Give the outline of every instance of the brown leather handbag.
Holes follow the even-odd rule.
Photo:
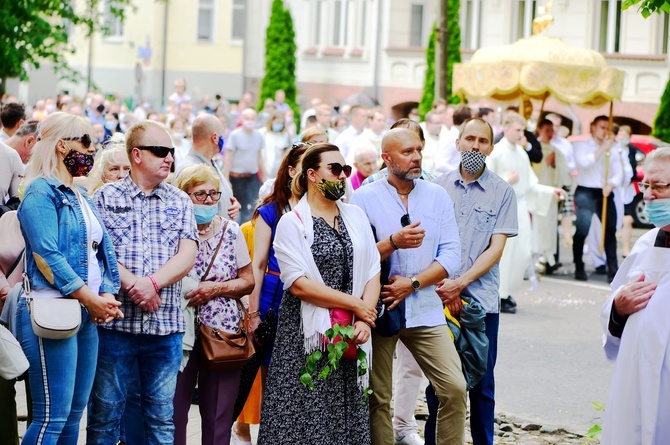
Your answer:
[[[253,342],[248,338],[249,324],[248,315],[241,302],[236,300],[240,315],[238,330],[234,333],[227,332],[207,326],[200,322],[199,333],[199,339],[202,351],[202,366],[208,370],[219,371],[233,370],[242,368],[255,353]],[[228,220],[224,220],[223,233],[220,240],[201,281],[205,281],[210,271],[222,244]]]
[[[216,371],[222,371],[239,369],[243,367],[255,353],[255,349],[252,342],[248,336],[248,315],[238,300],[238,306],[240,309],[240,317],[239,330],[235,333],[229,333],[200,324],[199,331],[200,343],[202,350],[202,364],[204,368]]]

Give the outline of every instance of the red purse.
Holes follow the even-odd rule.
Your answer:
[[[331,326],[338,324],[344,327],[353,325],[353,313],[354,312],[342,309],[330,309]],[[357,348],[352,340],[348,340],[349,347],[344,352],[342,358],[352,360],[356,360],[357,356]],[[332,341],[333,345],[342,340],[340,336],[336,336]],[[328,339],[326,343],[330,343]]]

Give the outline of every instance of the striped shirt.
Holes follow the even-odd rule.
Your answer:
[[[103,187],[94,195],[94,199],[113,243],[118,261],[123,266],[138,277],[145,277],[153,274],[177,254],[180,239],[191,239],[198,242],[197,230],[191,200],[184,192],[162,181],[148,196],[128,177]],[[185,331],[185,324],[180,305],[181,280],[160,290],[160,296],[162,303],[156,312],[150,313],[143,310],[131,301],[125,292],[121,291],[119,297],[124,318],[115,320],[101,326],[115,330],[135,334],[165,335]]]

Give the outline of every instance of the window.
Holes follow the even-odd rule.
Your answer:
[[[516,37],[517,39],[529,37],[532,35],[532,23],[536,16],[537,6],[537,0],[518,0],[517,23],[517,33]]]
[[[243,42],[245,38],[246,28],[246,0],[233,0],[232,5],[231,41]]]
[[[410,25],[410,40],[409,45],[412,47],[423,47],[424,43],[425,26],[424,25],[424,4],[411,4]]]
[[[198,0],[197,36],[197,40],[201,41],[212,42],[214,39],[214,28],[215,0]]]
[[[618,53],[620,49],[621,15],[622,5],[622,0],[601,0],[600,5],[600,9],[598,43],[598,48],[600,52],[614,53]]]
[[[462,27],[462,48],[475,50],[479,48],[480,38],[481,5],[482,0],[465,0],[463,3],[463,21],[464,25]]]
[[[366,39],[366,32],[368,28],[366,21],[367,21],[367,0],[358,0],[357,21],[357,39],[356,46],[360,48],[365,47]]]
[[[109,38],[119,38],[123,36],[124,29],[122,20],[118,15],[122,12],[109,1],[105,1],[103,8],[103,21],[105,29],[103,33],[104,37]]]
[[[333,26],[332,31],[332,45],[339,47],[343,47],[347,45],[347,23],[348,19],[347,14],[347,0],[333,0],[333,17],[332,22]]]

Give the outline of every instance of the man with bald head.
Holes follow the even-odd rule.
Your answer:
[[[398,339],[408,348],[435,389],[439,402],[436,427],[438,444],[463,444],[466,406],[466,384],[461,368],[461,362],[447,328],[442,303],[436,291],[436,283],[451,277],[460,269],[460,244],[453,203],[446,191],[442,187],[419,179],[421,174],[422,144],[416,132],[403,128],[389,130],[382,141],[382,157],[388,168],[388,176],[358,189],[350,201],[364,210],[379,240],[377,244],[382,260],[388,260],[389,268],[388,284],[382,285],[381,298],[386,310],[393,310],[403,301],[405,306],[405,322],[403,327],[392,336],[383,336],[373,330],[373,360],[370,383],[373,392],[370,397],[371,433],[373,445],[394,444],[394,437],[390,413],[390,402],[392,393],[393,355]]]
[[[220,178],[222,195],[218,203],[219,209],[218,215],[228,219],[235,220],[239,214],[240,208],[240,204],[234,196],[230,184],[212,158],[217,154],[224,150],[224,137],[225,129],[221,121],[216,117],[208,114],[196,117],[192,124],[193,143],[192,147],[188,154],[180,164],[175,173],[173,182],[175,181],[183,169],[193,165],[204,164],[212,166],[217,172]]]

